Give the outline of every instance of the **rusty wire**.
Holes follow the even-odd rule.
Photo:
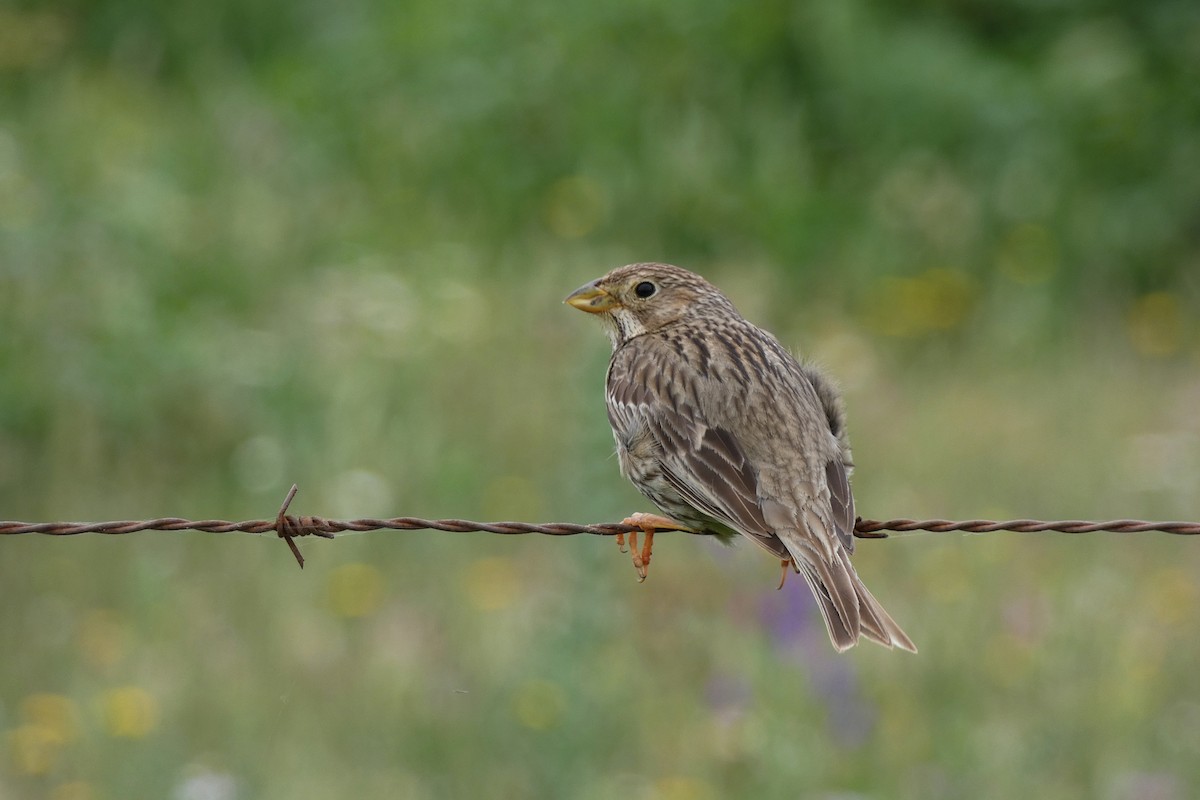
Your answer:
[[[434,530],[446,532],[483,532],[499,534],[537,534],[564,536],[584,534],[610,536],[640,531],[640,527],[618,523],[584,524],[567,523],[481,522],[458,519],[427,519],[412,517],[377,519],[334,520],[316,516],[296,516],[286,513],[297,492],[293,484],[275,519],[234,522],[222,520],[193,520],[171,517],[139,521],[29,523],[0,520],[0,535],[37,534],[64,536],[92,533],[115,535],[145,531],[175,531],[190,530],[218,533],[274,533],[286,542],[301,568],[305,561],[295,543],[294,538],[312,535],[330,539],[340,532],[361,532],[379,530]],[[859,517],[856,521],[854,536],[871,540],[888,538],[886,531],[899,532],[927,531],[934,532],[1057,532],[1073,534],[1100,532],[1130,533],[1157,532],[1179,535],[1200,535],[1200,522],[1124,520],[1096,521],[1075,520],[1047,521],[1023,519],[1002,521],[980,520],[953,521],[940,519],[920,520],[904,519],[870,520]]]

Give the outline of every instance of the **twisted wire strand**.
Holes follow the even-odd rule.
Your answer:
[[[369,518],[341,520],[310,516],[290,517],[296,528],[292,536],[320,535],[327,539],[340,532],[359,532],[388,529],[397,530],[412,530],[427,529],[448,532],[484,532],[500,534],[517,534],[536,533],[561,536],[583,534],[606,535],[641,531],[640,527],[611,523],[589,525],[566,523],[484,522],[456,519],[426,519],[411,517],[380,519]],[[116,535],[145,531],[173,531],[192,530],[216,533],[278,533],[277,520],[251,520],[238,522],[222,520],[191,520],[170,517],[141,521],[27,523],[0,521],[0,536],[34,533],[56,536],[69,536],[88,533]]]
[[[1105,521],[1063,520],[1049,521],[1023,519],[1002,521],[980,520],[955,521],[939,519],[916,520],[904,518],[878,520],[860,519],[856,522],[855,537],[867,539],[889,538],[884,532],[957,532],[984,533],[997,531],[1082,533],[1103,532],[1129,533],[1158,532],[1180,535],[1200,535],[1200,523],[1179,521],[1147,521],[1126,519]],[[435,530],[445,532],[483,532],[514,535],[531,533],[558,536],[587,534],[609,536],[643,530],[639,527],[615,523],[582,524],[568,523],[533,523],[512,521],[484,522],[459,519],[427,519],[415,517],[400,517],[385,519],[366,518],[342,520],[303,516],[291,518],[296,526],[293,536],[320,535],[330,539],[338,532],[361,532],[379,530]],[[278,533],[276,520],[227,521],[223,520],[192,520],[169,517],[138,521],[28,523],[16,521],[0,521],[0,535],[38,534],[64,536],[92,533],[113,535],[149,531],[176,531],[191,530],[216,533]]]
[[[361,532],[379,530],[434,530],[446,532],[482,532],[510,535],[534,533],[553,536],[592,535],[611,536],[639,531],[640,527],[618,523],[578,524],[572,523],[482,522],[459,519],[427,519],[415,517],[339,520],[313,516],[294,516],[286,513],[298,489],[293,485],[274,520],[232,521],[220,520],[190,520],[174,517],[135,521],[29,523],[14,521],[0,521],[0,535],[39,534],[57,536],[69,536],[90,533],[113,535],[147,531],[174,531],[191,530],[216,533],[241,533],[260,534],[272,532],[286,541],[301,567],[305,561],[292,539],[312,535],[331,539],[339,532]],[[914,531],[983,533],[1000,531],[1023,532],[1058,532],[1072,534],[1099,532],[1131,533],[1158,532],[1179,535],[1200,535],[1200,522],[1172,521],[1149,521],[1126,519],[1103,521],[1064,520],[1050,521],[1023,519],[1001,521],[983,520],[905,519],[874,520],[857,518],[854,533],[857,538],[877,539],[888,538],[887,532],[910,532]]]

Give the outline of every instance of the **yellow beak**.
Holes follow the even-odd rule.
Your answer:
[[[597,282],[593,281],[579,288],[567,297],[564,302],[580,310],[590,313],[602,313],[618,305],[617,300],[606,290],[598,286]]]

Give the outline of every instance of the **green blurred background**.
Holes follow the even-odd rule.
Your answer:
[[[78,0],[56,4],[0,3],[0,519],[269,518],[294,480],[297,514],[612,521],[647,505],[618,475],[601,396],[608,345],[593,321],[559,304],[569,290],[625,261],[666,260],[701,271],[788,344],[828,365],[847,390],[862,515],[1200,518],[1200,6],[1191,1],[977,0],[525,3]],[[304,544],[305,571],[270,537],[177,533],[0,540],[0,798],[664,798],[1187,798],[1200,787],[1200,541],[1162,535],[911,535],[859,543],[859,572],[922,648],[917,658],[867,645],[835,657],[801,581],[775,592],[778,564],[756,550],[664,534],[644,586],[610,540],[380,532]]]

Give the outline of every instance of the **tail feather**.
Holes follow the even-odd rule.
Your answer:
[[[917,647],[874,597],[853,569],[846,552],[839,549],[835,563],[803,563],[800,568],[816,598],[833,645],[839,653],[855,645],[861,636],[890,649],[896,647],[915,653]]]
[[[801,562],[802,571],[818,602],[835,648],[840,652],[854,645],[858,638],[862,623],[853,572],[840,568],[841,564],[828,562],[816,554],[811,560],[806,559]]]

